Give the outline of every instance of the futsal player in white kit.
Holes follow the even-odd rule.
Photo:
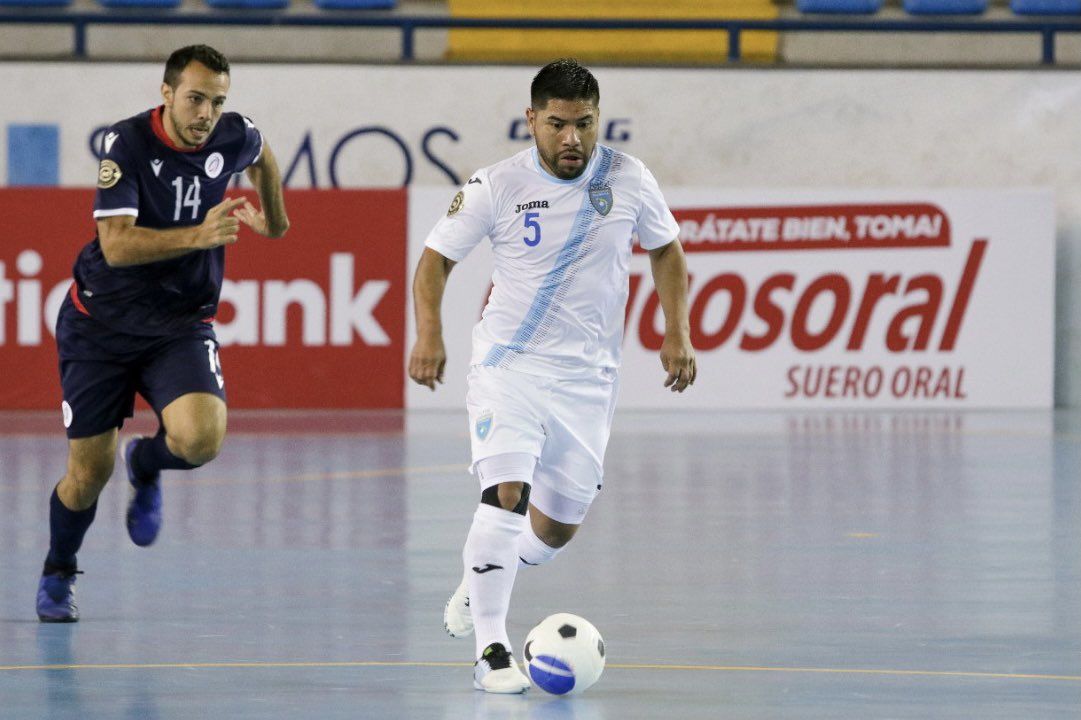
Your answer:
[[[517,568],[547,563],[570,541],[602,485],[603,460],[616,400],[632,241],[646,249],[667,325],[660,358],[667,375],[664,385],[680,393],[695,381],[696,364],[689,336],[686,263],[675,222],[650,171],[636,158],[598,143],[599,87],[590,71],[572,60],[560,60],[543,67],[534,78],[526,118],[536,146],[479,171],[469,179],[429,235],[414,278],[417,339],[408,362],[411,379],[432,389],[442,381],[446,359],[439,311],[449,270],[487,236],[494,252],[493,289],[480,321],[474,329],[467,395],[473,465],[483,491],[463,550],[464,578],[444,609],[446,631],[457,638],[476,631],[475,688],[494,693],[522,693],[530,686],[513,657],[505,623]]]

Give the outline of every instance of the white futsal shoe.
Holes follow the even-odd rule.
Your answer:
[[[526,676],[522,673],[513,657],[501,643],[493,643],[483,650],[481,658],[476,661],[474,668],[474,688],[495,694],[518,694],[523,693],[530,687],[530,683]]]
[[[474,627],[469,601],[467,578],[463,577],[461,583],[446,603],[444,614],[444,624],[446,632],[453,637],[461,638],[472,634]]]

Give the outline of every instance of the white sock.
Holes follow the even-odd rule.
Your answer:
[[[518,565],[517,539],[527,523],[525,516],[482,503],[477,509],[463,551],[464,568],[468,580],[470,607],[475,629],[476,657],[491,643],[500,642],[510,651],[511,647],[506,628],[506,619]]]
[[[564,548],[553,548],[542,541],[533,530],[528,522],[518,537],[517,548],[519,563],[519,568],[524,567],[541,565],[550,561]]]

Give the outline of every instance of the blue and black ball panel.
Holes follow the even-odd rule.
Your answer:
[[[543,690],[552,694],[561,695],[570,692],[575,687],[575,677],[571,667],[559,659],[549,655],[538,655],[529,660],[528,671],[532,682]]]

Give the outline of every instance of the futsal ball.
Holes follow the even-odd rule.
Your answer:
[[[605,663],[605,645],[600,633],[590,622],[579,616],[567,613],[558,613],[545,618],[528,633],[523,648],[528,673],[533,684],[550,693],[559,695],[580,693],[596,683],[603,671]]]

